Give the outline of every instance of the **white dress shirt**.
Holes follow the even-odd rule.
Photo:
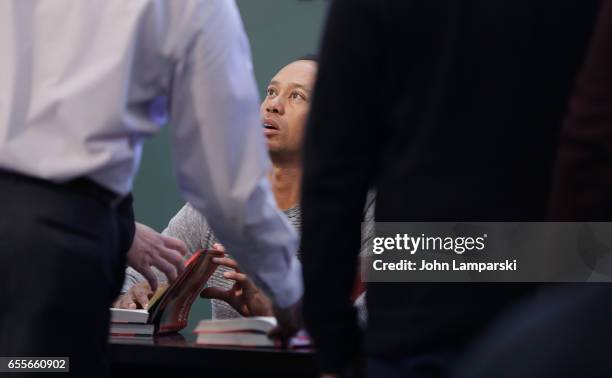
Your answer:
[[[266,178],[270,165],[263,137],[258,109],[259,100],[253,74],[249,45],[235,2],[229,0],[1,0],[0,8],[0,168],[57,182],[85,176],[117,193],[128,194],[139,163],[144,138],[154,134],[161,128],[149,116],[150,106],[162,96],[168,97],[169,118],[173,133],[173,151],[180,188],[187,201],[204,214],[220,239],[242,267],[279,307],[285,307],[297,301],[302,294],[301,267],[295,256],[297,237],[289,223],[277,209]]]

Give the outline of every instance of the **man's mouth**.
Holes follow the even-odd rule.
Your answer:
[[[264,119],[263,124],[264,129],[269,130],[279,130],[279,128],[275,121],[269,120],[265,120]]]
[[[275,136],[280,132],[280,128],[274,119],[264,119],[262,124],[263,126],[264,135],[268,138]]]

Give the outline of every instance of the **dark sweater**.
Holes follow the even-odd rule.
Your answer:
[[[562,118],[577,73],[583,61],[599,2],[592,0],[377,0],[335,0],[331,5],[320,54],[320,64],[306,137],[302,208],[305,293],[304,304],[307,325],[316,342],[323,371],[338,372],[360,351],[361,338],[349,299],[359,247],[360,216],[368,186],[378,189],[376,221],[537,221],[546,219],[552,169]],[[531,290],[523,285],[462,284],[368,284],[369,326],[366,337],[367,354],[380,356],[409,355],[461,349],[490,323],[504,308]]]

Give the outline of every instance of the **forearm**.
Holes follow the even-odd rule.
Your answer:
[[[199,30],[187,55],[175,68],[172,109],[173,139],[176,166],[180,188],[187,201],[204,214],[221,243],[230,251],[242,268],[279,307],[286,307],[296,302],[302,294],[301,268],[295,256],[297,236],[275,205],[266,177],[270,164],[260,124],[257,88],[254,79],[248,42],[237,8],[233,2],[218,2],[216,7],[203,16],[204,27]]]
[[[241,268],[270,298],[276,305],[283,308],[293,304],[298,301],[302,294],[301,266],[295,255],[297,248],[297,235],[282,213],[277,210],[272,197],[267,188],[267,181],[264,177],[261,182],[241,207],[245,210],[241,214],[242,221],[237,224],[229,224],[230,219],[218,217],[209,221],[218,238],[239,264]]]

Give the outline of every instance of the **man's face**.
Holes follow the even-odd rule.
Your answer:
[[[302,144],[304,129],[310,106],[311,97],[317,68],[317,64],[312,61],[300,60],[291,63],[280,70],[272,79],[267,87],[266,96],[260,108],[263,121],[264,133],[266,138],[269,151],[272,157],[288,157],[301,155]]]

